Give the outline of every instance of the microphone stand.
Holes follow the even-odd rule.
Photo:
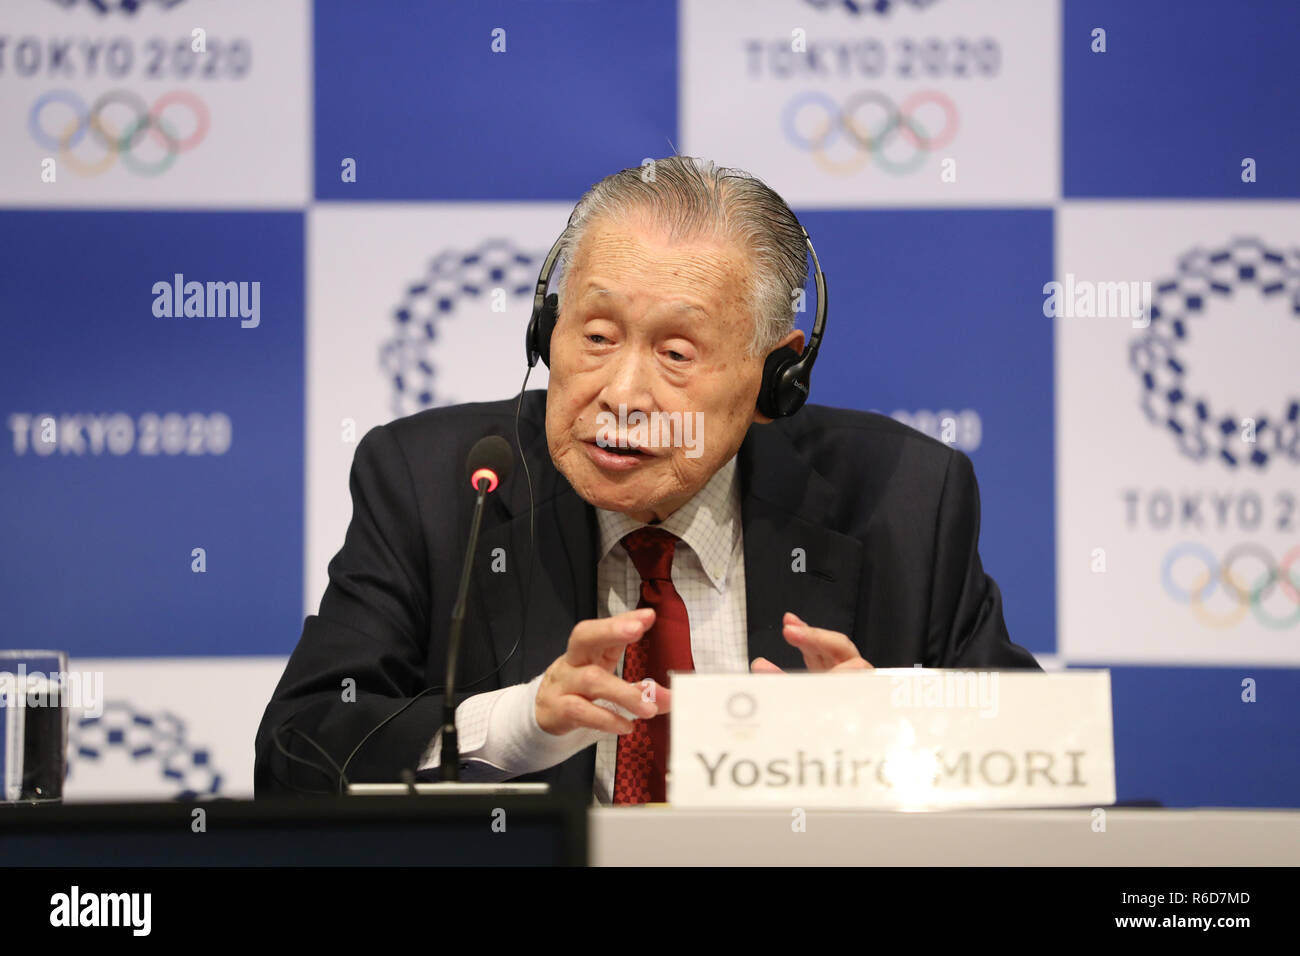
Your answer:
[[[456,601],[453,608],[447,658],[441,746],[440,777],[444,783],[459,781],[459,753],[457,732],[455,724],[455,688],[458,660],[467,600],[467,595],[473,560],[479,534],[483,509],[490,482],[487,477],[480,477],[476,483],[477,495],[473,513],[468,547],[465,554]]]

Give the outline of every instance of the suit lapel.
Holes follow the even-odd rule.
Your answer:
[[[809,466],[793,446],[783,424],[752,425],[739,454],[746,589],[748,660],[762,656],[786,670],[806,668],[801,652],[783,639],[782,621],[785,611],[792,611],[811,626],[834,630],[853,637],[862,560],[862,543],[829,527],[837,490]]]

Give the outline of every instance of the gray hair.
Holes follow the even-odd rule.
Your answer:
[[[674,155],[620,171],[594,184],[578,201],[560,238],[561,245],[550,289],[557,293],[562,311],[567,270],[590,226],[597,221],[622,221],[647,213],[652,221],[670,230],[670,241],[683,241],[708,236],[736,243],[751,263],[747,294],[748,307],[754,319],[749,355],[766,355],[795,327],[795,290],[803,291],[808,275],[805,238],[797,219],[782,198],[762,181],[743,170],[716,166],[712,161]]]

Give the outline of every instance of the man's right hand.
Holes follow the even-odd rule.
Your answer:
[[[614,674],[626,646],[639,640],[653,623],[655,612],[649,607],[604,618],[581,621],[572,630],[566,651],[547,668],[536,694],[535,715],[539,728],[558,736],[579,728],[591,728],[609,733],[624,734],[633,731],[634,723],[595,701],[603,701],[620,707],[640,718],[649,718],[669,711],[670,697],[668,689],[650,679],[633,684]]]

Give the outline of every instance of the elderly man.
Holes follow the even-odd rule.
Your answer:
[[[516,437],[536,494],[519,468],[489,500],[478,551],[457,687],[470,695],[456,708],[463,780],[542,780],[613,804],[663,801],[671,671],[842,671],[882,666],[1037,667],[1033,657],[1008,639],[999,590],[978,559],[979,496],[970,462],[962,453],[882,416],[810,405],[775,422],[756,408],[766,359],[774,350],[804,348],[791,305],[807,278],[805,233],[780,197],[748,173],[681,156],[656,161],[652,178],[630,168],[598,182],[577,204],[559,244],[558,309],[546,346],[550,386],[513,400],[430,410],[372,429],[358,446],[351,479],[354,514],[318,614],[310,617],[257,733],[257,792],[336,790],[341,769],[351,781],[397,780],[405,769],[429,776],[439,765],[446,640],[473,499],[462,472],[469,448],[486,433]]]

